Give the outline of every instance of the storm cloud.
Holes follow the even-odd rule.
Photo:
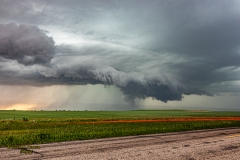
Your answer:
[[[67,1],[62,0],[40,1],[27,1],[2,0],[0,4],[0,57],[0,84],[5,85],[30,85],[39,87],[53,85],[82,85],[93,84],[112,85],[118,87],[125,96],[124,98],[128,103],[133,104],[135,98],[144,99],[149,97],[165,102],[182,100],[184,95],[206,95],[211,96],[226,92],[239,93],[240,72],[240,3],[236,0],[227,1],[223,0],[202,1],[198,0],[153,0],[149,1],[141,0],[105,1],[107,0],[93,1],[82,0],[78,1],[73,0]]]
[[[144,99],[149,97],[166,102],[170,100],[182,100],[182,94],[187,91],[184,85],[167,77],[163,75],[147,75],[137,72],[133,72],[127,73],[119,71],[111,67],[107,66],[92,64],[86,62],[82,62],[81,64],[69,66],[55,66],[50,68],[46,66],[39,65],[25,66],[21,64],[17,64],[13,61],[7,60],[2,59],[2,63],[0,71],[2,76],[1,80],[1,84],[12,85],[31,85],[35,86],[60,85],[82,85],[93,84],[113,85],[121,89],[121,90],[125,96],[125,100],[130,103],[134,105],[134,99],[137,98]],[[5,65],[10,67],[4,67]]]
[[[44,32],[44,31],[39,29],[38,27],[29,25],[19,25],[19,26],[13,23],[5,24],[7,25],[1,24],[0,27],[0,56],[9,59],[14,59],[18,61],[19,63],[27,65],[36,64],[45,64],[49,63],[54,53],[54,43],[53,39],[47,36]]]

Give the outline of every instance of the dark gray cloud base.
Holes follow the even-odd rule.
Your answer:
[[[5,24],[7,25],[1,24],[0,27],[0,56],[1,56],[8,59],[14,59],[18,61],[20,63],[25,65],[38,64],[49,64],[52,57],[53,57],[54,53],[54,43],[53,39],[47,36],[46,35],[42,29],[41,31],[38,27],[29,25],[19,25],[19,26],[13,23]]]
[[[175,100],[182,100],[184,94],[212,95],[224,92],[240,92],[239,86],[240,76],[240,9],[240,3],[236,0],[227,1],[223,0],[202,1],[198,0],[167,1],[163,0],[155,0],[147,1],[141,0],[113,1],[60,1],[8,1],[2,0],[0,4],[0,19],[3,23],[0,27],[0,84],[22,84],[38,86],[60,84],[78,85],[93,84],[115,85],[124,93],[126,102],[133,103],[135,98],[145,98],[150,97],[165,102]],[[64,42],[55,46],[53,40],[58,41],[57,37],[62,35],[52,34],[53,39],[49,37],[45,31],[38,28],[48,29],[50,34],[56,30],[63,34],[69,35]],[[11,22],[33,24],[25,25],[7,24]],[[70,42],[78,42],[73,44]]]

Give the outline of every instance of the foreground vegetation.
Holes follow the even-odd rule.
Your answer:
[[[222,114],[212,114],[218,112],[198,112],[176,111],[128,111],[123,114],[125,112],[108,112],[104,111],[100,112],[90,112],[54,111],[50,112],[46,111],[8,111],[11,115],[7,118],[6,113],[4,118],[0,121],[0,147],[11,147],[21,145],[27,145],[44,143],[65,141],[78,140],[112,137],[136,135],[159,133],[174,132],[203,129],[230,127],[240,127],[240,120],[232,121],[219,121],[215,120],[211,121],[186,121],[172,122],[168,121],[162,122],[143,122],[145,121],[137,122],[139,120],[147,119],[145,120],[167,117],[172,117],[169,119],[174,119],[174,117],[180,117],[181,112],[184,117],[203,117],[205,113],[211,113],[204,117],[210,117],[214,116],[218,118]],[[238,112],[229,112],[226,116],[238,116]],[[78,112],[82,117],[85,112],[86,114],[84,118],[72,118],[78,115]],[[126,120],[133,119],[137,120],[134,123]],[[64,114],[56,114],[61,112],[66,113]],[[30,116],[29,112],[34,113]],[[5,111],[0,111],[0,112],[7,112]],[[67,113],[73,113],[71,114],[66,114]],[[123,121],[116,121],[121,120]]]

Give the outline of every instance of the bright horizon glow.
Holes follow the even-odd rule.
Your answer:
[[[33,109],[38,105],[34,104],[13,104],[15,105],[10,105],[10,106],[5,108],[5,110],[29,110]]]

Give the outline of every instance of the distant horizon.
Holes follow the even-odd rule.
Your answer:
[[[190,109],[192,108],[187,109],[183,109],[171,108],[172,109],[167,108],[164,108],[160,109],[139,109],[123,110],[80,110],[74,109],[76,110],[62,109],[51,110],[49,109],[34,109],[36,110],[31,109],[27,110],[15,109],[1,109],[0,111],[77,111],[75,112],[79,111],[83,112],[92,111],[98,111],[102,112],[107,111],[112,111],[116,112],[120,111],[118,112],[125,111],[162,111],[160,110],[164,111],[169,110],[169,111],[173,110],[174,112],[174,110],[179,111],[177,110],[182,111],[186,111],[207,112],[215,112],[213,111],[219,112],[217,111],[222,112],[234,112],[232,111],[240,112],[240,108],[239,110],[237,109],[232,108],[234,109],[225,110],[224,108],[219,108],[218,110],[208,109],[210,108],[206,109]]]

